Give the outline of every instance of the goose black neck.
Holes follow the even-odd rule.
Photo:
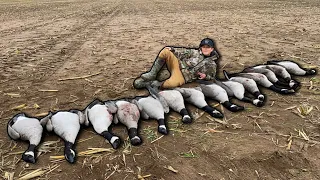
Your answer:
[[[30,144],[27,151],[31,151],[34,152],[35,151],[36,145],[32,144]]]
[[[229,108],[234,104],[230,103],[232,102],[226,101],[222,103],[224,107],[225,106],[227,108]]]
[[[202,108],[201,109],[209,114],[214,117],[219,117],[213,112],[216,111],[217,111],[217,109],[208,105],[206,106],[205,106]]]
[[[256,98],[257,97],[262,94],[258,91],[255,92],[253,92],[253,94]]]
[[[161,119],[158,119],[158,125],[160,126],[161,125],[165,125],[165,121],[162,117]]]
[[[111,134],[111,133],[107,131],[104,131],[101,133],[103,137],[109,141],[110,141],[113,136],[113,134]]]
[[[289,77],[287,77],[283,79],[287,82],[290,82],[291,80],[291,78]]]
[[[72,149],[73,145],[74,144],[68,141],[65,141],[65,149]]]
[[[135,137],[136,135],[137,137],[138,131],[137,133],[137,128],[132,128],[128,129],[129,138],[131,139]]]
[[[280,86],[289,87],[289,83],[284,82],[280,81],[276,81],[278,82],[274,83]]]
[[[201,109],[206,112],[208,113],[212,113],[212,111],[216,110],[212,107],[208,105],[205,106],[201,108]]]
[[[276,92],[281,92],[281,89],[276,87],[277,86],[272,85],[268,88]]]
[[[252,103],[253,101],[254,100],[248,97],[244,96],[241,100],[245,102],[247,102]]]
[[[189,115],[188,110],[187,112],[186,108],[183,108],[180,112],[181,117],[182,116]]]

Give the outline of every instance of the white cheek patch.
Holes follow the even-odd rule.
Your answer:
[[[290,87],[293,87],[296,83],[292,80],[291,80],[289,84]]]
[[[141,139],[137,136],[134,137],[130,139],[133,140],[137,139],[139,140]]]
[[[117,138],[119,137],[113,136],[110,141],[110,143],[112,143],[113,145],[113,143],[120,138]]]
[[[258,96],[258,99],[263,100],[264,100],[264,94],[263,96],[262,94]]]
[[[75,152],[71,149],[70,150],[73,156],[75,156]]]
[[[214,110],[213,113],[216,114],[220,114],[220,112],[216,110]]]
[[[258,99],[254,99],[253,102],[254,105],[258,105],[259,102],[262,102]]]
[[[229,107],[233,108],[238,106],[236,105],[234,105],[234,104]]]
[[[167,129],[166,128],[166,126],[164,125],[160,125],[159,128]]]
[[[30,156],[34,157],[34,152],[30,151],[27,152],[23,154],[28,155],[32,155]]]
[[[189,115],[185,115],[183,118],[183,119],[187,118],[191,118],[190,117]]]

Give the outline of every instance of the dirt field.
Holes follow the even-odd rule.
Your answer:
[[[301,90],[294,95],[284,96],[262,88],[268,98],[265,106],[261,108],[234,100],[236,104],[244,105],[247,109],[236,114],[224,109],[225,119],[230,125],[226,127],[212,121],[204,114],[190,125],[181,124],[179,114],[171,113],[167,116],[170,134],[152,143],[156,139],[161,136],[157,131],[157,124],[155,120],[141,122],[140,134],[144,141],[141,146],[133,147],[129,146],[125,126],[118,125],[113,128],[114,133],[120,136],[124,142],[119,150],[86,157],[78,157],[76,164],[70,165],[65,160],[53,161],[48,158],[54,155],[63,155],[63,141],[53,144],[48,148],[51,152],[43,153],[39,156],[35,165],[19,161],[21,154],[27,147],[27,143],[20,141],[16,143],[7,137],[6,126],[8,121],[12,116],[21,111],[34,115],[52,110],[77,108],[82,109],[96,97],[105,100],[147,94],[147,91],[137,91],[132,86],[133,79],[149,68],[158,52],[164,45],[189,46],[197,46],[201,39],[208,36],[215,39],[222,58],[220,64],[220,77],[223,68],[234,73],[248,66],[266,62],[269,59],[292,59],[306,66],[320,66],[320,0],[297,1],[279,0],[262,1],[256,0],[197,1],[193,0],[150,1],[144,0],[55,0],[51,1],[39,0],[24,0],[18,1],[0,0],[0,130],[1,156],[0,172],[4,179],[6,172],[14,172],[15,179],[23,174],[42,167],[47,171],[40,179],[138,179],[138,173],[148,179],[185,180],[190,179],[320,179],[320,133],[319,129],[320,119],[319,108],[320,76],[295,78],[302,83]],[[76,147],[78,153],[90,147],[112,148],[102,137],[95,134],[91,127],[81,130]],[[299,106],[313,108],[310,113],[302,117],[296,111]],[[44,141],[57,141],[59,137],[45,132]],[[196,117],[203,113],[188,104],[189,111]],[[61,79],[89,75],[93,76],[74,80],[58,80]],[[13,111],[13,108],[23,104],[27,106],[22,109]],[[168,166],[172,166],[178,173],[168,170]],[[213,106],[218,102],[209,101]],[[34,108],[35,103],[41,108]],[[58,90],[52,92],[42,90]]]

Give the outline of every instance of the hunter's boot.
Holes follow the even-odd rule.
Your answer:
[[[169,70],[165,68],[163,68],[158,72],[157,79],[156,80],[160,81],[164,81],[170,78],[171,74]]]
[[[165,63],[165,60],[158,57],[157,57],[150,71],[141,75],[141,78],[147,81],[151,81],[156,80],[157,75],[158,73],[161,69]]]
[[[151,81],[147,81],[145,80],[140,77],[136,79],[135,79],[133,83],[134,88],[138,89],[142,89],[146,87],[147,85],[151,85],[152,82]]]

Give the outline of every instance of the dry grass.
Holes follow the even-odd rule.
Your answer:
[[[88,150],[86,151],[82,151],[77,154],[78,157],[87,156],[85,157],[89,156],[92,156],[100,153],[107,152],[112,153],[116,151],[111,148],[88,148]],[[61,156],[50,156],[50,160],[64,159],[65,158],[64,155],[59,155]]]

